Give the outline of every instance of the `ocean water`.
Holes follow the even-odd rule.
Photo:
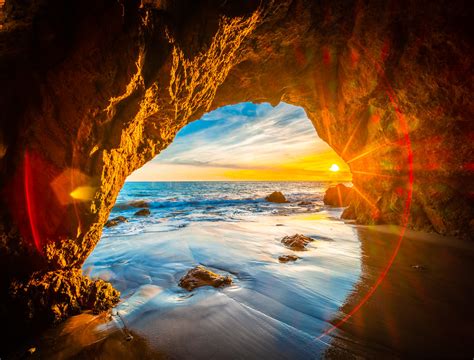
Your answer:
[[[145,348],[141,356],[155,358],[159,354],[178,359],[241,358],[304,359],[321,357],[329,344],[318,338],[329,326],[353,290],[361,272],[360,244],[355,226],[338,219],[343,209],[326,207],[322,201],[324,191],[331,183],[317,182],[177,182],[133,183],[125,183],[110,217],[125,216],[129,221],[104,230],[102,238],[84,265],[83,272],[93,277],[110,281],[122,294],[121,302],[113,311],[113,323],[128,351]],[[195,265],[203,265],[216,272],[232,276],[233,285],[222,288],[202,287],[189,292],[178,286],[179,279]],[[280,238],[298,233],[314,238],[306,251],[296,252],[284,247]],[[274,191],[282,191],[290,202],[283,204],[268,203],[263,198]],[[133,216],[138,209],[129,205],[135,201],[146,201],[152,214],[145,217]],[[300,258],[294,263],[279,263],[278,256],[295,253]],[[100,330],[102,342],[111,324]],[[135,340],[126,342],[127,335],[132,333]],[[110,357],[123,356],[114,352]]]
[[[125,216],[129,221],[115,227],[104,229],[104,238],[113,234],[135,234],[147,231],[170,231],[182,228],[194,222],[229,222],[246,220],[261,215],[287,215],[315,211],[319,211],[323,206],[323,198],[324,192],[331,183],[327,182],[127,182],[124,186],[117,199],[116,204],[111,213],[110,218],[118,216]],[[282,191],[289,202],[285,204],[276,204],[265,201],[265,197],[274,191]],[[140,207],[134,207],[129,205],[137,201],[143,201],[147,203],[151,212],[151,216],[145,217],[132,216]],[[303,202],[311,204],[301,204]]]

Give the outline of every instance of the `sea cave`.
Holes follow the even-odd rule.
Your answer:
[[[352,189],[350,198],[338,215],[340,224],[352,226],[360,242],[362,265],[352,292],[321,333],[311,335],[314,341],[327,341],[332,345],[314,357],[361,356],[472,356],[474,318],[461,310],[469,306],[465,295],[474,290],[466,274],[472,273],[474,217],[473,158],[472,44],[469,35],[473,5],[464,1],[316,1],[296,0],[274,1],[101,0],[64,2],[56,0],[18,1],[0,1],[1,126],[0,131],[0,187],[2,192],[0,218],[0,317],[12,334],[5,336],[4,356],[18,357],[21,350],[36,354],[35,336],[82,313],[113,314],[121,294],[103,277],[89,277],[82,268],[98,243],[127,178],[173,144],[176,135],[215,110],[244,103],[277,107],[285,105],[300,108],[316,131],[314,136],[324,141],[349,169]],[[133,359],[146,356],[129,348],[147,341],[137,333],[132,341],[114,338]],[[295,352],[281,357],[303,357],[309,354]],[[404,284],[392,292],[390,284]]]

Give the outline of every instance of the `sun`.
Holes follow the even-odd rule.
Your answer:
[[[338,165],[336,164],[332,164],[330,168],[329,169],[330,171],[335,172],[339,171],[340,169]]]

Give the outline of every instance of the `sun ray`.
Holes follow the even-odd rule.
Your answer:
[[[365,194],[359,189],[354,185],[353,185],[352,189],[356,191],[369,205],[375,209],[378,209],[374,202],[375,201],[370,200],[368,196]]]
[[[341,156],[343,156],[347,150],[349,146],[354,138],[361,123],[363,118],[361,117],[358,122],[356,126],[354,128],[350,136],[343,149],[341,153]],[[348,119],[352,119],[353,116],[352,116]]]
[[[329,122],[330,122],[329,117],[329,111],[330,110],[326,109],[324,110],[323,110],[321,115],[326,131],[328,139],[327,140],[329,141],[327,141],[329,145],[332,145],[332,139],[330,131]]]
[[[342,200],[342,195],[340,191],[340,187],[338,186],[336,186],[336,188],[338,195],[339,204],[341,207],[343,203]]]
[[[350,163],[354,161],[364,157],[382,148],[383,147],[387,146],[387,144],[381,144],[377,146],[376,147],[366,151],[361,154],[358,155],[347,161],[345,162]]]
[[[362,171],[356,170],[352,170],[352,173],[355,173],[365,175],[380,177],[389,178],[400,178],[400,176],[397,176],[385,174],[381,174],[373,172]]]

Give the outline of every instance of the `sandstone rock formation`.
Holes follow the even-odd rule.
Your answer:
[[[125,222],[129,221],[123,216],[119,216],[109,220],[105,223],[105,227],[112,227],[124,222]]]
[[[348,206],[350,204],[353,192],[351,188],[347,187],[343,184],[339,184],[335,186],[328,188],[325,193],[323,200],[324,204],[333,206],[344,207]]]
[[[215,273],[209,270],[202,266],[197,266],[190,270],[181,278],[179,282],[179,286],[189,291],[191,291],[196,288],[204,286],[212,286],[216,288],[219,287],[232,284],[232,278],[229,276],[223,276]]]
[[[138,211],[133,215],[138,216],[149,216],[151,213],[149,209],[142,209]]]
[[[279,260],[280,264],[281,263],[293,262],[299,259],[299,257],[295,255],[289,254],[291,255],[283,255],[279,256],[278,260]]]
[[[357,194],[344,214],[360,223],[390,222],[446,234],[467,234],[473,215],[472,119],[474,115],[471,26],[470,2],[460,1],[316,1],[306,0],[195,1],[37,0],[31,1],[7,0],[3,7],[0,34],[1,117],[0,140],[0,291],[3,304],[10,298],[12,282],[18,294],[29,291],[39,278],[49,281],[67,271],[76,271],[69,285],[87,297],[90,292],[86,278],[76,287],[82,264],[100,239],[102,228],[127,176],[167,147],[183,126],[220,106],[246,101],[278,103],[282,101],[303,107],[318,133],[350,166]],[[97,297],[107,294],[98,288]]]
[[[149,203],[143,200],[135,200],[137,201],[132,201],[125,203],[115,205],[115,208],[125,210],[123,209],[138,208],[149,208]]]
[[[282,192],[276,191],[266,197],[265,200],[269,202],[280,203],[284,203],[288,202],[286,198],[283,194]]]
[[[93,281],[82,275],[80,269],[73,269],[69,270],[52,271],[44,273],[38,272],[33,274],[30,281],[25,285],[14,281],[11,287],[12,297],[22,303],[26,301],[27,318],[38,320],[39,319],[49,322],[57,322],[71,315],[77,314],[84,310],[92,310],[95,314],[108,309],[119,302],[120,292],[114,289],[111,284],[100,279]]]
[[[282,244],[291,249],[297,251],[302,251],[306,250],[306,246],[310,243],[314,241],[315,240],[311,238],[301,234],[296,234],[292,236],[285,236],[281,241]]]

